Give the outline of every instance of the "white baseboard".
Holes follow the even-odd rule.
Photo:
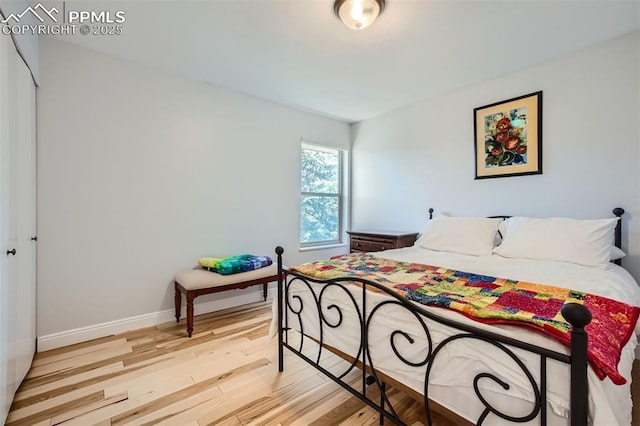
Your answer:
[[[42,336],[37,337],[37,351],[40,352],[104,337],[142,328],[154,326],[164,323],[175,321],[175,309],[156,312],[122,319]],[[196,300],[194,304],[194,314],[198,315],[251,303],[263,301],[261,285],[259,291],[253,291],[200,303]],[[186,318],[186,309],[183,296],[183,304],[181,312],[181,319]],[[276,289],[269,289],[270,295]]]

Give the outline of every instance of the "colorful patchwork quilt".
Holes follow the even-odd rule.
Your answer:
[[[221,274],[226,275],[244,272],[257,269],[268,266],[272,264],[272,259],[267,256],[257,256],[248,254],[239,255],[221,258],[205,257],[198,260],[199,264],[209,270]]]
[[[607,376],[617,385],[627,382],[617,369],[622,349],[631,337],[640,313],[640,308],[600,296],[563,288],[470,273],[434,266],[403,262],[380,258],[368,254],[354,253],[335,257],[329,260],[303,264],[290,269],[315,278],[326,279],[345,277],[357,277],[373,281],[393,290],[411,301],[455,310],[474,320],[486,323],[502,323],[527,326],[542,331],[568,346],[570,342],[570,324],[561,316],[560,309],[566,303],[578,303],[588,308],[592,315],[592,322],[584,328],[588,334],[588,358],[598,376],[602,379]]]

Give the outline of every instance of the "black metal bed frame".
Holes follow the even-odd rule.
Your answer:
[[[587,353],[587,334],[583,328],[591,321],[591,312],[580,304],[567,304],[561,309],[562,314],[571,325],[570,355],[554,351],[441,317],[399,296],[394,292],[379,284],[364,279],[347,277],[324,280],[318,280],[284,268],[282,256],[284,252],[283,247],[276,247],[278,270],[278,341],[279,351],[278,368],[281,373],[284,369],[284,348],[291,351],[365,403],[380,413],[380,425],[385,417],[398,425],[404,424],[387,395],[384,375],[376,370],[369,346],[369,333],[372,320],[382,307],[392,305],[410,312],[417,321],[426,337],[429,346],[423,348],[424,358],[418,362],[406,359],[398,348],[397,339],[402,338],[412,345],[415,340],[399,325],[389,336],[389,344],[398,360],[406,365],[414,367],[424,367],[423,402],[428,425],[432,425],[429,395],[429,379],[435,359],[448,344],[463,339],[475,339],[488,343],[491,347],[508,355],[522,371],[531,385],[535,401],[530,413],[518,417],[512,416],[497,409],[484,397],[478,384],[482,380],[492,380],[506,390],[511,386],[491,372],[478,373],[473,380],[474,392],[485,408],[475,423],[481,425],[491,414],[510,422],[523,423],[539,418],[542,426],[547,425],[547,361],[551,359],[568,365],[570,369],[570,426],[587,426],[588,412]],[[335,374],[321,365],[321,358],[326,351],[336,352],[326,342],[325,335],[343,323],[343,313],[341,308],[323,299],[329,288],[335,288],[342,292],[351,302],[359,320],[360,336],[358,352],[345,357],[350,365],[340,374]],[[307,307],[318,313],[319,336],[306,336],[302,314],[306,306],[300,296],[291,293],[292,286],[299,286],[307,291],[313,306]],[[435,344],[432,340],[428,324],[432,320],[460,331]],[[539,383],[524,363],[511,348],[518,348],[539,356]],[[345,376],[356,369],[360,370],[361,386],[359,390],[344,381]],[[367,387],[375,384],[380,393],[380,401],[375,401],[367,395]],[[370,288],[389,297],[374,304],[368,294]],[[619,221],[615,231],[615,246],[621,247],[621,225]],[[303,352],[308,341],[316,351],[314,360]],[[289,335],[293,331],[300,340],[296,347],[290,342]],[[289,316],[297,317],[298,331],[290,323]],[[618,218],[624,213],[624,209],[616,208],[613,212]],[[357,291],[352,290],[354,283],[361,288]],[[327,312],[332,312],[332,317],[338,320],[327,318]]]

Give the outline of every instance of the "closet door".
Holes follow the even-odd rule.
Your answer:
[[[15,392],[30,367],[35,350],[35,243],[30,240],[35,234],[35,89],[29,70],[20,58],[10,37],[0,33],[0,423],[4,422]]]
[[[17,214],[16,221],[17,236],[16,247],[17,253],[15,261],[17,269],[17,298],[15,303],[17,311],[15,327],[16,331],[15,363],[16,367],[15,382],[19,385],[29,370],[35,352],[36,332],[36,268],[36,241],[31,239],[36,237],[36,171],[35,98],[35,88],[30,71],[22,59],[18,58],[16,62],[16,92],[17,131],[16,136],[17,146],[16,195],[15,202]]]
[[[12,402],[15,371],[15,365],[13,361],[15,335],[12,319],[16,312],[11,300],[16,294],[16,282],[17,274],[15,264],[15,256],[7,253],[17,238],[10,226],[10,217],[15,214],[11,205],[11,194],[16,191],[11,188],[12,176],[12,162],[15,151],[11,149],[11,105],[16,93],[10,93],[9,76],[15,74],[15,59],[13,55],[13,43],[9,35],[0,34],[0,405],[0,420],[4,419]]]

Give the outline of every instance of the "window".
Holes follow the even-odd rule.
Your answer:
[[[301,204],[300,239],[301,247],[308,247],[341,243],[343,215],[343,154],[341,150],[305,144],[302,144],[301,155]]]

